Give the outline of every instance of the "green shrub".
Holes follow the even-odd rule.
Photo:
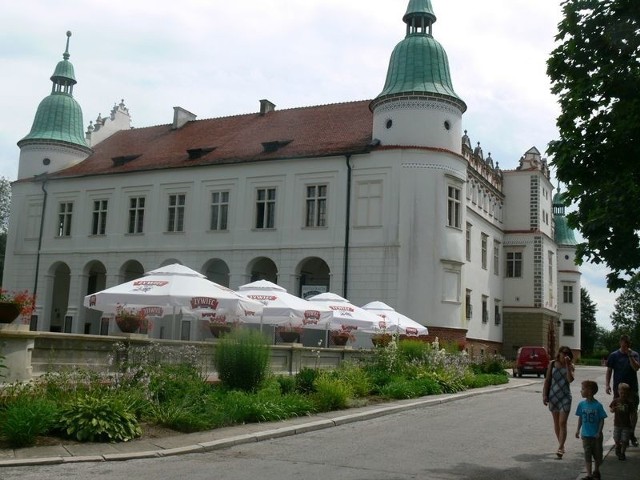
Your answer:
[[[498,385],[508,383],[508,375],[499,373],[501,374],[470,374],[464,377],[463,382],[466,388],[478,388],[485,387],[491,385]]]
[[[300,393],[305,394],[310,394],[315,392],[315,382],[320,374],[320,370],[308,367],[303,367],[295,376],[295,390]]]
[[[294,376],[286,375],[280,375],[275,378],[279,386],[280,392],[283,394],[287,394],[295,392],[296,386],[296,380]]]
[[[505,370],[509,369],[510,363],[502,357],[498,355],[491,356],[484,356],[473,361],[470,366],[474,373],[479,374],[506,374]]]
[[[31,446],[35,444],[36,436],[47,434],[55,424],[58,413],[58,409],[54,402],[43,398],[32,398],[22,397],[8,406],[3,415],[1,431],[11,448],[19,448]]]
[[[188,433],[200,431],[208,429],[214,426],[213,418],[206,412],[185,401],[181,402],[166,402],[162,404],[157,404],[150,407],[149,418],[160,425],[182,432]]]
[[[342,380],[350,386],[353,396],[357,398],[361,398],[370,395],[373,389],[373,384],[371,379],[365,370],[358,365],[352,362],[343,362],[333,373],[333,377]]]
[[[250,392],[258,389],[267,376],[270,357],[270,347],[267,339],[262,333],[252,329],[238,328],[218,341],[215,346],[214,361],[220,380],[225,387]]]
[[[417,340],[402,340],[398,346],[398,351],[401,358],[407,363],[414,362],[422,362],[432,347],[427,343]]]
[[[391,380],[380,388],[380,395],[386,398],[395,399],[406,399],[418,397],[417,389],[413,382],[403,377],[399,377]]]
[[[172,364],[164,365],[160,368],[155,370],[150,374],[149,387],[149,391],[159,403],[178,400],[185,398],[192,398],[202,396],[209,388],[199,370],[192,364]]]
[[[140,436],[142,432],[135,415],[120,398],[109,395],[94,396],[82,395],[77,398],[67,406],[62,408],[60,414],[61,418],[58,427],[65,435],[72,437],[82,442],[88,441],[115,442],[127,441]]]
[[[443,393],[454,393],[459,392],[465,390],[465,385],[463,381],[463,377],[458,375],[457,372],[444,370],[431,373],[433,379],[438,383]]]
[[[353,395],[350,385],[340,379],[331,378],[329,375],[320,375],[314,383],[315,391],[311,396],[318,411],[328,411],[344,409],[348,408],[349,402]]]

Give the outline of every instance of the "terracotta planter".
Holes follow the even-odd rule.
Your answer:
[[[218,324],[210,323],[209,328],[212,334],[215,338],[219,338],[224,335],[230,332],[232,328],[228,325],[224,324]]]
[[[18,305],[14,303],[8,302],[0,302],[0,323],[10,323],[14,321],[18,317],[20,313],[20,309]]]
[[[372,342],[375,347],[386,347],[390,343],[392,339],[392,335],[390,334],[380,334],[376,335],[374,335],[370,338]]]
[[[121,332],[126,333],[135,333],[139,330],[142,325],[142,321],[139,318],[130,316],[116,316],[115,319],[116,323],[121,331]]]
[[[279,335],[281,340],[286,343],[295,343],[299,342],[300,338],[300,334],[299,332],[291,331],[282,331],[278,332],[278,336]]]
[[[335,336],[331,336],[331,338],[333,345],[338,346],[344,346],[348,343],[349,339],[349,335],[333,335]]]

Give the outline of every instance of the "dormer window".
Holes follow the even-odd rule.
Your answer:
[[[264,148],[264,153],[270,153],[274,152],[283,147],[289,144],[292,140],[276,140],[278,141],[262,142],[263,150]]]
[[[141,156],[141,154],[135,154],[131,155],[125,155],[116,157],[112,157],[113,166],[121,166]]]
[[[201,148],[197,148],[189,149],[187,151],[189,160],[194,160],[202,157],[214,150],[215,150],[216,147],[205,147]]]

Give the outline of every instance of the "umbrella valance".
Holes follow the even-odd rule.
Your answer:
[[[428,328],[400,313],[385,303],[378,301],[374,301],[363,306],[362,308],[381,317],[385,322],[385,331],[392,333],[397,333],[411,336],[428,335]]]

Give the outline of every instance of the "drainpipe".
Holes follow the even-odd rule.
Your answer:
[[[41,218],[37,252],[35,272],[34,286],[33,291],[33,296],[36,297],[38,285],[38,281],[40,260],[41,249],[43,234],[44,223],[46,206],[47,201],[48,193],[45,187],[47,180],[47,173],[35,176],[35,181],[41,181],[41,188],[44,194],[43,198],[43,202],[41,214]]]
[[[348,299],[348,285],[349,263],[349,246],[350,224],[350,204],[351,194],[352,172],[352,167],[350,163],[351,154],[345,156],[346,160],[346,164],[348,172],[347,178],[346,201],[345,230],[344,253],[343,282],[343,297]]]

